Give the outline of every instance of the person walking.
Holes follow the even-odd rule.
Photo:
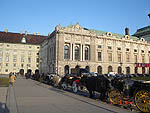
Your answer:
[[[12,86],[13,85],[16,79],[16,77],[13,72],[10,78],[10,82]]]

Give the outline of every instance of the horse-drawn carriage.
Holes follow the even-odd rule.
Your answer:
[[[108,94],[109,99],[112,104],[117,104],[121,105],[126,104],[135,104],[138,109],[143,112],[150,112],[150,81],[137,80],[133,80],[128,78],[121,79],[123,78],[118,78],[120,79],[116,79],[112,81],[112,85],[114,88],[115,89],[111,89]]]

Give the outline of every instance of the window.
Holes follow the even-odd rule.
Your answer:
[[[32,52],[30,51],[28,51],[28,53],[30,56]]]
[[[17,56],[15,54],[13,57],[13,62],[16,62],[17,60]]]
[[[122,73],[122,69],[120,65],[118,68],[118,72],[117,70],[118,74],[121,74]]]
[[[28,57],[28,63],[31,63],[31,57]]]
[[[100,45],[98,45],[98,48],[102,48],[102,46]]]
[[[137,52],[137,49],[134,49],[134,52]]]
[[[142,56],[142,63],[144,63],[145,57],[146,56]]]
[[[39,53],[36,54],[39,55]]]
[[[22,69],[24,66],[24,64],[21,64]]]
[[[17,54],[17,50],[14,50],[14,54]]]
[[[36,48],[39,49],[39,47]]]
[[[0,63],[2,60],[2,56],[0,56]]]
[[[118,62],[121,62],[121,54],[118,54]]]
[[[37,57],[36,62],[39,63],[39,58],[38,59]]]
[[[65,74],[69,74],[69,66],[67,64],[64,68],[64,72]]]
[[[85,47],[85,60],[89,60],[89,48],[87,47]]]
[[[9,56],[6,56],[6,62],[9,62]]]
[[[24,54],[24,50],[22,50],[21,53]]]
[[[144,53],[144,50],[141,50],[141,53]]]
[[[125,48],[127,49],[125,50],[129,52],[129,48]]]
[[[113,48],[110,46],[108,46],[108,49],[111,50]]]
[[[102,61],[102,59],[101,52],[98,52],[98,61]]]
[[[14,67],[16,67],[16,64],[14,64]]]
[[[24,62],[24,56],[21,57],[21,62]]]
[[[36,66],[39,67],[38,63]]]
[[[134,55],[134,60],[136,64],[137,62],[137,55]]]
[[[5,72],[8,72],[8,69],[5,69]]]
[[[126,54],[126,62],[130,62],[130,58],[129,54]]]
[[[119,47],[116,49],[119,51],[122,49]]]
[[[9,50],[6,50],[6,54],[9,54]]]
[[[100,66],[97,67],[97,72],[98,74],[102,74],[102,67]]]
[[[7,47],[10,47],[10,45],[7,45]]]
[[[79,51],[80,53],[79,48],[78,46],[77,46],[75,46],[75,60],[80,60],[80,56]]]
[[[66,45],[64,47],[64,59],[70,59],[70,52],[69,47],[70,46]]]
[[[108,61],[112,61],[112,53],[108,53]]]
[[[8,66],[8,63],[6,63],[6,66]]]

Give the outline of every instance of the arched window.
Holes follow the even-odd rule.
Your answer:
[[[70,59],[70,51],[69,53],[70,49],[69,51],[69,47],[70,46],[66,45],[64,47],[64,59]]]
[[[130,74],[130,67],[126,67],[126,74]]]
[[[69,74],[69,66],[67,64],[64,68],[64,74]]]
[[[112,66],[108,66],[108,73],[111,72],[113,72]]]
[[[100,66],[97,67],[97,72],[98,74],[102,74],[102,67]]]
[[[145,67],[142,67],[142,74],[145,74]]]
[[[122,69],[120,65],[118,68],[118,74],[122,74]]]
[[[90,68],[91,67],[87,66],[84,68],[90,72]]]
[[[80,58],[80,57],[79,51],[80,53],[79,48],[78,46],[75,46],[75,60],[79,60]]]
[[[87,47],[85,47],[85,60],[89,60],[89,48]]]
[[[135,67],[135,74],[139,73],[138,72],[138,67]]]

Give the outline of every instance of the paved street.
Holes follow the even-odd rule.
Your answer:
[[[92,99],[82,96],[65,91],[46,85],[30,79],[27,80],[23,78],[17,78],[16,82],[14,86],[10,86],[8,90],[7,107],[7,112],[12,113],[121,113],[119,112],[124,113],[130,112],[129,110],[123,109],[106,103]]]

